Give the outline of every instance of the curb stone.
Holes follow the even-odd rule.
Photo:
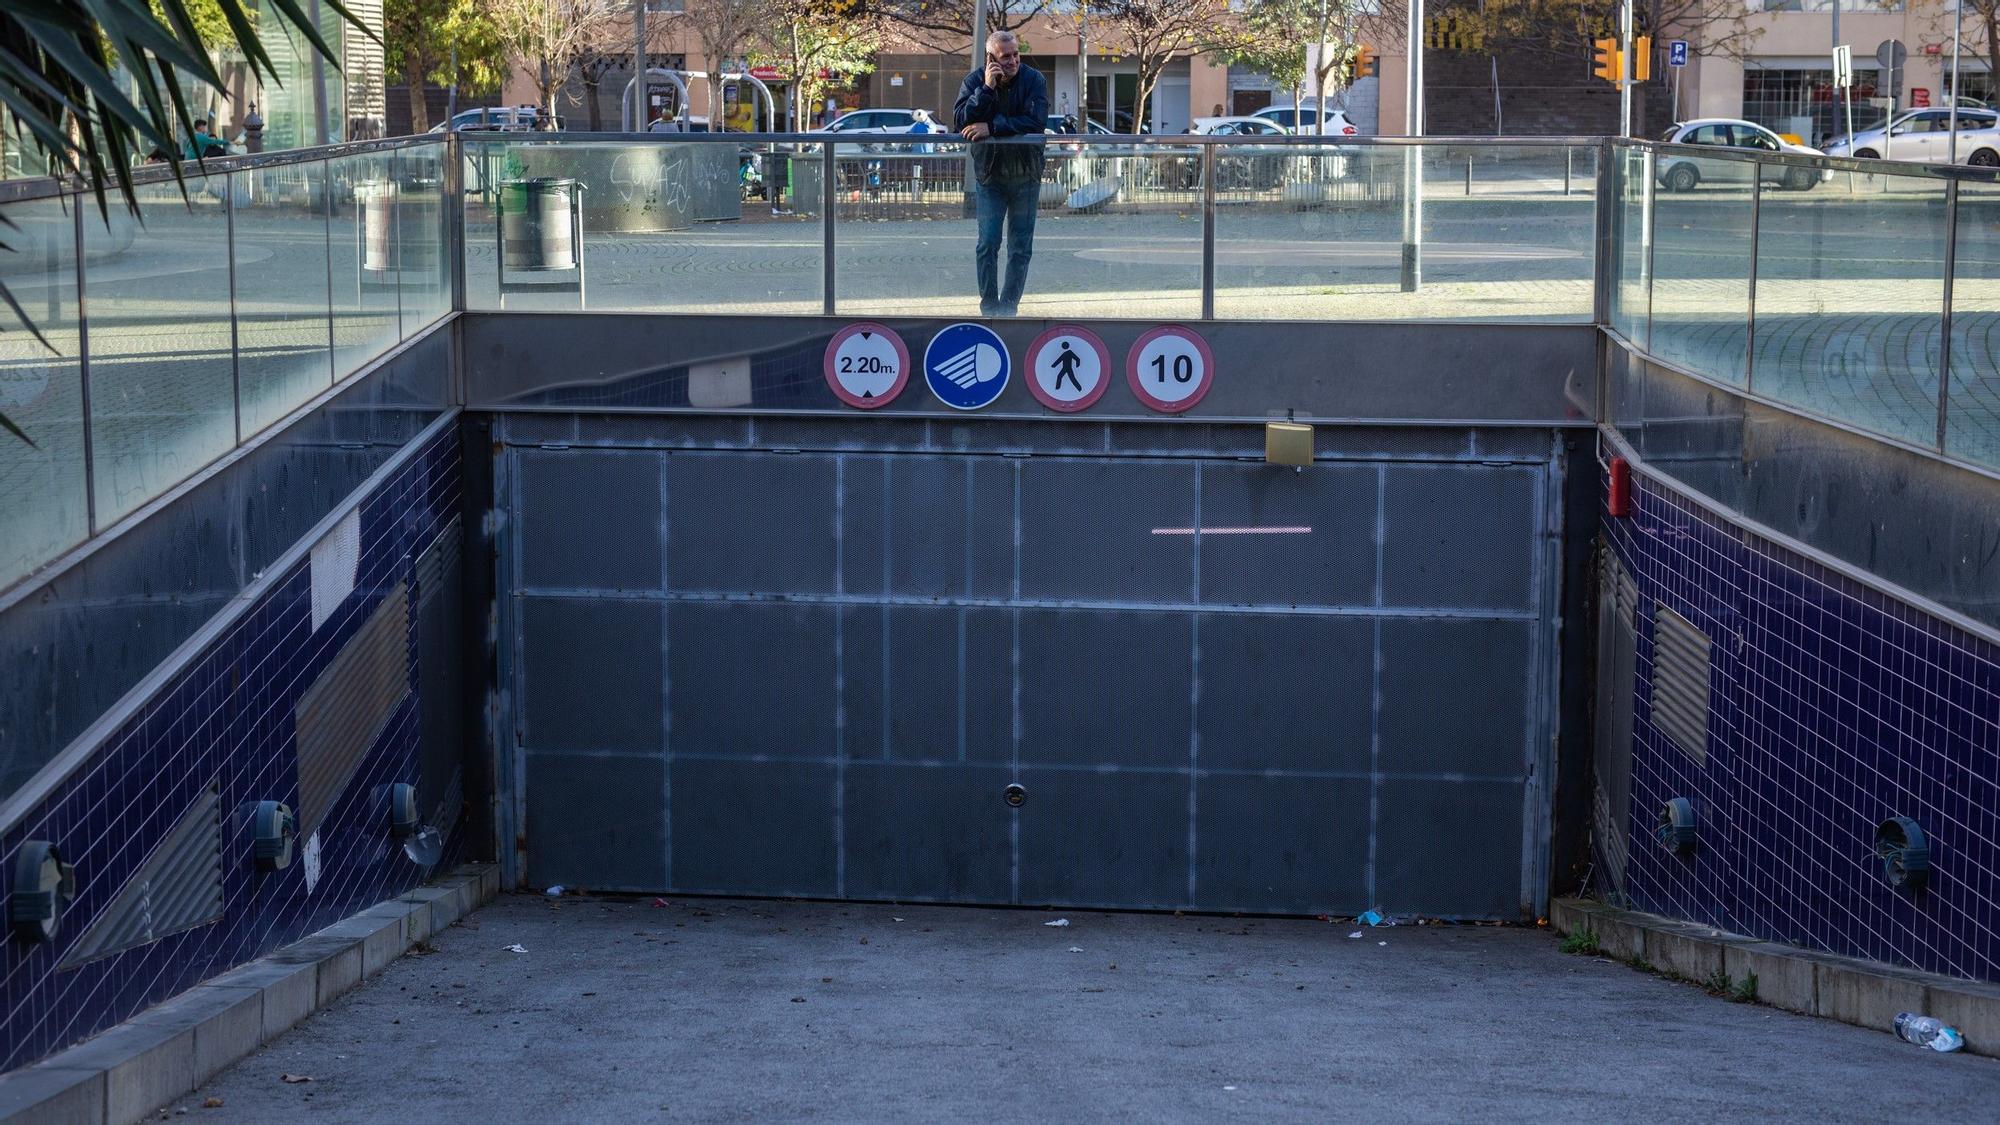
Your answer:
[[[0,1125],[126,1125],[143,1119],[278,1036],[388,964],[417,943],[491,901],[499,893],[498,869],[489,864],[466,864],[449,875],[367,909],[281,949],[208,980],[88,1040],[37,1063],[0,1076]]]
[[[1757,1000],[1788,1011],[1832,1019],[1891,1034],[1895,1015],[1906,1010],[1935,1015],[1965,1035],[1965,1051],[2000,1058],[2000,984],[1962,980],[1755,939],[1658,915],[1626,910],[1587,900],[1560,899],[1551,904],[1550,926],[1562,935],[1589,929],[1606,955],[1629,961],[1644,960],[1660,971],[1706,986],[1719,971],[1732,989],[1754,975]]]

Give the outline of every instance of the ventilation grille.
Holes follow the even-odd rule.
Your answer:
[[[445,577],[459,572],[462,545],[461,520],[455,516],[418,558],[416,565],[416,585],[418,592],[420,610],[429,606],[446,586]]]
[[[1600,545],[1598,578],[1598,634],[1594,779],[1592,807],[1594,835],[1610,889],[1614,896],[1622,895],[1627,862],[1636,668],[1636,636],[1637,588],[1628,572],[1608,545]]]
[[[407,586],[398,583],[301,698],[296,711],[299,755],[299,837],[306,838],[323,822],[378,735],[409,692],[408,650],[409,603]]]
[[[68,968],[104,957],[216,920],[223,914],[221,805],[218,786],[212,785],[201,794],[160,845],[103,910],[66,956],[60,967]]]
[[[1705,764],[1708,751],[1708,692],[1712,642],[1698,627],[1663,605],[1658,605],[1655,614],[1653,675],[1651,683],[1651,705],[1654,724],[1699,764]]]

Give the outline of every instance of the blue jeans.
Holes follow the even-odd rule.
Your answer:
[[[1014,316],[1025,284],[1032,251],[1032,241],[1041,186],[1037,180],[1000,180],[976,184],[976,212],[978,224],[975,264],[982,316]],[[1004,288],[999,284],[997,261],[1004,221],[1006,229],[1007,267]]]

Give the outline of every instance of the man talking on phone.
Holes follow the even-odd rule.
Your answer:
[[[1047,86],[1042,74],[1021,62],[1017,37],[1010,31],[998,31],[987,37],[985,65],[965,78],[955,105],[955,126],[972,148],[978,232],[974,263],[983,316],[1016,316],[1029,265],[1044,163],[1043,137],[1048,109]],[[1004,224],[1008,251],[1005,281],[1000,285],[996,263]]]

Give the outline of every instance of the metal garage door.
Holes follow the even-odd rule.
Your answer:
[[[517,513],[503,566],[528,879],[603,889],[1314,913],[1365,909],[1515,918],[1535,903],[1546,812],[1536,765],[1547,742],[1546,462],[1323,462],[1304,472],[1233,460],[910,453],[521,448],[504,457],[501,504]]]

